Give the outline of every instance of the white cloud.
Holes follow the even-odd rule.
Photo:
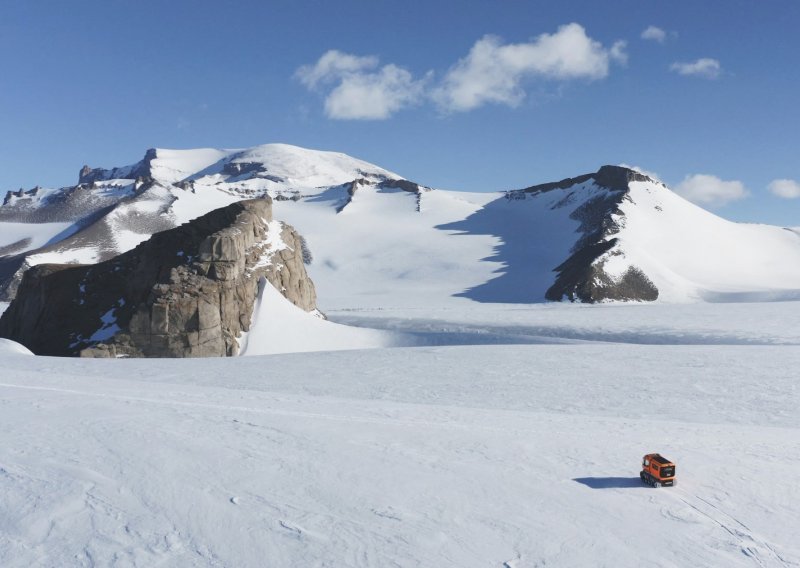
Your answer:
[[[524,99],[526,93],[520,83],[528,77],[539,77],[558,80],[581,79],[600,79],[608,76],[610,61],[623,62],[627,59],[624,42],[618,42],[609,49],[587,36],[584,28],[575,22],[561,27],[553,34],[543,34],[531,42],[515,44],[502,44],[498,37],[487,35],[476,42],[467,56],[459,61],[447,72],[442,83],[433,93],[434,99],[442,109],[450,111],[467,111],[489,103],[495,103],[516,106]]]
[[[425,81],[416,81],[407,70],[390,64],[383,67],[378,72],[366,74],[351,74],[343,77],[340,83],[328,96],[325,101],[325,110],[328,117],[338,119],[385,119],[405,107],[416,103],[422,97]]]
[[[623,40],[618,40],[613,43],[609,51],[609,55],[612,60],[622,65],[627,65],[628,61],[628,55],[626,51],[627,46],[627,42]]]
[[[307,89],[326,92],[324,107],[327,117],[337,119],[386,119],[403,108],[431,99],[444,111],[467,111],[489,103],[517,106],[526,95],[522,82],[533,77],[562,81],[578,79],[593,80],[607,77],[611,63],[627,65],[626,41],[616,41],[608,48],[587,36],[585,29],[577,23],[560,26],[554,34],[543,34],[528,43],[504,44],[495,36],[485,36],[475,43],[466,57],[457,62],[446,74],[437,87],[430,88],[433,72],[418,80],[407,70],[393,64],[380,66],[378,57],[354,55],[333,50],[324,53],[316,63],[299,67],[294,75]]]
[[[692,202],[713,207],[722,205],[745,198],[749,195],[742,182],[734,180],[730,181],[725,181],[713,175],[701,174],[688,175],[680,184],[675,187],[675,192]]]
[[[379,61],[377,57],[371,56],[359,56],[343,53],[337,50],[329,50],[319,58],[316,64],[301,66],[296,72],[296,76],[306,87],[315,88],[321,83],[334,81],[344,75],[359,72],[377,67]]]
[[[430,76],[420,80],[415,80],[410,72],[393,64],[386,65],[377,70],[379,59],[373,56],[357,56],[330,49],[315,64],[300,67],[295,74],[302,84],[312,90],[324,85],[337,84],[327,96],[324,105],[326,114],[329,118],[338,119],[379,120],[386,119],[403,108],[417,103],[423,96],[425,84]]]
[[[652,25],[649,25],[641,34],[642,39],[655,41],[659,43],[664,43],[668,34],[662,29]]]
[[[795,199],[800,198],[800,182],[788,179],[775,179],[767,186],[770,192],[779,197],[786,199]]]
[[[701,58],[693,62],[685,63],[678,62],[674,63],[670,66],[670,70],[677,72],[681,75],[690,76],[696,76],[709,79],[714,79],[718,78],[722,71],[721,65],[718,60],[710,58]]]

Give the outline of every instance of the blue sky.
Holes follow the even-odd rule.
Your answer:
[[[729,219],[800,226],[800,114],[797,110],[800,91],[800,4],[794,0],[629,1],[417,0],[290,1],[122,0],[82,1],[0,0],[0,190],[73,184],[82,165],[110,167],[137,161],[148,147],[244,147],[275,141],[345,152],[434,187],[476,191],[517,188],[596,170],[601,164],[630,164],[658,174],[666,183]]]

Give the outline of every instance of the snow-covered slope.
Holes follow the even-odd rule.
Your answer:
[[[278,290],[264,279],[259,284],[259,294],[254,311],[251,331],[242,336],[240,355],[251,356],[284,353],[343,350],[393,347],[416,344],[411,336],[400,333],[338,324],[324,319],[317,313],[308,313],[299,308],[286,299]]]
[[[798,346],[630,346],[616,343],[405,348],[203,360],[71,360],[0,355],[0,564],[5,568],[37,566],[408,566],[525,568],[538,566],[787,568],[800,566],[800,489],[793,474],[800,464],[797,370],[800,360]],[[610,314],[638,310],[637,323],[679,305],[575,306],[557,304],[538,309],[568,313],[585,329],[600,330]],[[762,337],[741,327],[742,321],[772,323],[762,311],[772,304],[707,304],[719,317],[720,327],[747,340]],[[676,488],[644,488],[637,478],[641,455],[658,450],[678,464]],[[798,315],[798,302],[784,306],[780,324],[788,330]]]
[[[31,351],[18,343],[4,338],[0,338],[0,358],[16,355],[34,355]]]
[[[95,262],[128,250],[156,231],[170,228],[240,199],[267,196],[273,197],[275,217],[294,225],[305,238],[313,259],[307,270],[317,284],[321,309],[434,308],[473,303],[527,303],[566,299],[586,301],[621,300],[658,300],[671,302],[772,300],[800,298],[800,234],[776,227],[731,223],[697,207],[646,176],[621,167],[605,166],[596,173],[516,191],[477,193],[435,190],[412,183],[391,172],[343,154],[309,150],[282,144],[270,144],[242,150],[151,150],[137,164],[108,170],[83,168],[80,185],[60,190],[37,190],[33,196],[15,191],[0,209],[0,233],[9,234],[0,245],[0,283],[9,282],[27,266],[46,262]],[[33,224],[56,219],[62,224]]]
[[[63,240],[78,230],[75,224],[69,222],[41,223],[34,224],[28,223],[2,222],[0,226],[1,230],[0,235],[0,256],[9,256],[15,254],[23,253],[43,247],[49,243]]]
[[[627,266],[638,266],[651,278],[661,292],[659,297],[664,300],[751,301],[800,298],[800,236],[794,231],[772,226],[729,222],[683,199],[662,185],[648,182],[632,182],[628,200],[621,204],[622,215],[618,246],[600,259],[606,262],[606,271],[619,276]]]

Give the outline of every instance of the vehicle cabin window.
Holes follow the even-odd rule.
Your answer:
[[[644,460],[644,465],[647,466],[649,465],[649,460],[647,459]]]

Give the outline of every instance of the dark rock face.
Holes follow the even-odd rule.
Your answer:
[[[588,181],[593,180],[598,186],[617,191],[627,192],[629,188],[628,184],[632,181],[654,181],[649,177],[639,172],[620,166],[608,165],[604,165],[597,172],[583,175],[572,178],[567,178],[558,182],[553,182],[532,186],[524,189],[511,191],[510,194],[529,193],[536,193],[550,191],[557,189],[567,189],[575,185],[584,183]],[[509,197],[513,198],[514,194]]]
[[[37,354],[68,356],[109,357],[121,356],[176,357],[230,356],[238,353],[237,336],[249,329],[260,278],[265,278],[300,308],[309,311],[315,308],[316,297],[313,284],[305,272],[300,236],[290,226],[282,225],[280,239],[273,235],[272,242],[281,241],[287,246],[274,248],[267,242],[271,218],[271,200],[264,199],[239,202],[212,212],[182,226],[156,234],[133,250],[96,265],[39,265],[25,272],[18,294],[0,320],[0,335],[21,343]]]
[[[24,192],[9,192],[0,209],[0,221],[31,223],[72,222],[84,221],[93,216],[103,215],[116,205],[126,198],[141,194],[154,184],[150,178],[139,178],[130,182],[127,193],[117,191],[113,192],[93,191],[100,182],[66,187],[43,197],[44,206],[37,206],[34,200],[39,192],[38,188]]]
[[[0,301],[11,301],[15,297],[24,273],[30,266],[27,262],[24,254],[10,254],[12,255],[0,258]],[[15,243],[16,246],[21,243]]]
[[[223,173],[236,176],[251,173],[260,173],[267,171],[262,163],[252,162],[228,162],[223,167]]]
[[[89,184],[101,181],[120,178],[127,179],[147,178],[151,177],[151,161],[157,158],[155,149],[152,148],[147,150],[144,158],[140,161],[132,166],[111,169],[93,168],[87,165],[83,166],[79,173],[79,184]]]
[[[352,202],[352,198],[359,189],[363,187],[374,187],[380,190],[388,191],[397,190],[416,195],[417,201],[417,211],[420,211],[421,196],[424,192],[431,191],[431,188],[416,183],[405,179],[393,179],[382,177],[378,177],[374,176],[358,178],[343,185],[347,192],[347,197],[337,208],[337,212],[340,212]]]
[[[629,268],[621,279],[612,279],[603,270],[602,262],[596,262],[598,258],[616,245],[616,238],[601,242],[589,244],[580,249],[561,265],[556,268],[558,275],[556,281],[546,293],[546,299],[553,301],[560,301],[565,297],[571,301],[591,303],[608,300],[632,301],[655,301],[659,294],[657,287],[641,270],[635,267]]]
[[[629,187],[629,182],[636,181],[655,181],[645,175],[632,169],[619,166],[605,165],[600,168],[593,176],[595,181],[599,186],[618,191],[628,191]]]
[[[29,190],[25,190],[21,188],[17,191],[7,191],[3,201],[3,205],[8,205],[14,198],[19,199],[31,198],[36,196],[39,192],[41,188],[37,186]]]
[[[570,257],[555,269],[557,276],[554,283],[545,294],[546,299],[559,302],[564,298],[588,303],[611,300],[655,301],[658,297],[658,288],[639,268],[632,267],[619,279],[611,278],[604,270],[600,257],[614,248],[618,242],[613,236],[620,228],[614,218],[623,216],[619,206],[628,196],[630,181],[654,181],[648,176],[627,168],[607,165],[600,168],[598,172],[559,182],[521,190],[525,192],[551,190],[556,188],[567,189],[573,185],[593,180],[597,186],[611,190],[588,201],[576,209],[569,217],[582,222],[578,230],[583,234],[572,248]]]
[[[386,179],[378,184],[378,188],[391,189],[400,189],[407,192],[418,194],[425,191],[429,191],[432,189],[430,188],[405,179]]]
[[[560,181],[540,184],[519,190],[514,190],[510,192],[512,198],[521,193],[537,193],[551,191],[557,189],[567,189],[578,184],[584,183],[594,178],[594,174],[586,174],[575,178],[566,178]]]

